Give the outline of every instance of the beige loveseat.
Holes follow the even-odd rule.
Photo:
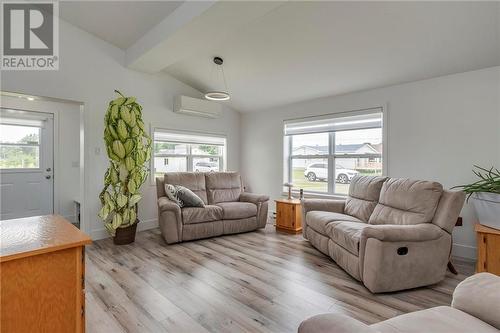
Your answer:
[[[164,178],[156,178],[158,202],[158,219],[161,232],[167,244],[216,236],[250,231],[265,227],[267,218],[269,196],[244,193],[240,175],[234,172],[211,172],[207,173],[193,172],[165,173]],[[203,200],[205,208],[189,207],[181,208],[175,203],[167,198],[164,187],[165,183],[175,185],[181,185],[191,190]]]
[[[367,325],[346,315],[338,314],[323,314],[312,317],[302,322],[298,330],[299,333],[423,333],[498,333],[500,329],[500,277],[487,273],[479,273],[464,280],[455,289],[451,306],[441,306],[402,315],[371,325]]]
[[[355,176],[350,185],[347,200],[309,199],[303,200],[303,235],[316,248],[330,257],[353,277],[362,282],[371,292],[389,292],[433,284],[444,279],[452,244],[451,233],[464,203],[465,196],[463,192],[455,192],[444,190],[441,184],[435,182],[381,177]]]

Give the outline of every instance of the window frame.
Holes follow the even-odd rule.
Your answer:
[[[227,167],[227,146],[228,144],[227,135],[220,133],[197,132],[191,131],[185,131],[175,130],[157,127],[151,127],[151,136],[153,144],[153,148],[152,157],[150,161],[150,171],[151,185],[155,184],[155,157],[168,158],[186,158],[186,172],[193,172],[193,163],[196,158],[218,158],[219,162],[219,170],[226,171]],[[177,141],[169,141],[167,140],[163,141],[155,140],[155,133],[159,132],[182,135],[192,137],[212,137],[225,140],[223,145],[218,145],[207,142],[204,143],[200,141],[196,143]],[[160,142],[184,144],[186,145],[186,154],[155,154],[154,147],[155,142]],[[214,155],[210,155],[192,154],[193,146],[197,145],[204,145],[219,146],[222,148],[220,154]]]
[[[344,198],[348,195],[340,193],[335,193],[336,183],[335,173],[336,165],[343,158],[382,158],[382,176],[388,175],[387,142],[387,121],[388,119],[386,106],[378,106],[364,109],[334,113],[298,119],[294,119],[284,120],[283,126],[284,148],[283,160],[285,164],[283,179],[284,182],[292,183],[293,171],[293,159],[320,159],[325,160],[328,167],[328,179],[327,192],[324,192],[304,189],[304,193],[312,197],[333,197]],[[382,154],[357,154],[335,153],[335,133],[338,132],[358,130],[354,128],[351,129],[327,132],[315,132],[318,133],[328,133],[328,154],[306,155],[293,155],[293,137],[301,134],[285,135],[285,124],[289,121],[303,121],[319,119],[328,117],[332,119],[345,118],[358,115],[372,114],[380,112],[382,119],[381,131],[382,133]],[[283,186],[282,193],[286,193],[287,190]],[[299,189],[293,189],[292,192],[298,193]],[[324,162],[315,162],[319,164]]]

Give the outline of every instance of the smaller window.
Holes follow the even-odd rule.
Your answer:
[[[160,177],[167,172],[174,172],[189,171],[200,172],[225,171],[226,151],[226,138],[221,136],[171,131],[159,129],[154,129],[154,155],[152,163],[155,177]]]

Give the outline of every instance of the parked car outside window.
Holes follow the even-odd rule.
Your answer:
[[[304,172],[304,176],[311,182],[316,181],[327,181],[328,177],[328,167],[326,163],[313,163],[306,167]],[[335,170],[335,178],[338,183],[344,184],[348,184],[352,179],[355,175],[359,174],[359,172],[355,170],[345,168],[341,165],[337,164]]]
[[[204,172],[219,171],[219,166],[217,163],[213,162],[197,162],[194,167],[194,171],[199,172]]]

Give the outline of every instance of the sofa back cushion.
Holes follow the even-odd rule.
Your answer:
[[[414,180],[399,178],[392,178],[387,180],[383,185],[380,194],[379,201],[369,219],[369,224],[387,224],[410,225],[432,222],[436,209],[443,191],[442,185],[436,182]]]
[[[204,204],[208,204],[207,197],[206,186],[204,173],[194,172],[169,172],[164,175],[164,184],[180,185],[187,188],[193,192],[199,197],[203,200]]]
[[[210,204],[216,204],[222,202],[239,201],[239,198],[242,191],[242,186],[240,174],[236,172],[210,172],[205,174],[208,202]]]
[[[369,176],[362,176],[356,175],[352,180],[349,189],[349,194],[345,204],[344,213],[355,217],[366,222],[372,213],[378,201],[382,186],[387,177]]]
[[[166,196],[165,189],[164,176],[160,177],[156,177],[156,182],[157,198],[164,197]]]

